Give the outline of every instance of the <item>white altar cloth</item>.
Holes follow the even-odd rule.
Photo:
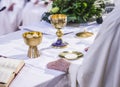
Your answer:
[[[27,57],[27,53],[28,47],[24,42],[22,36],[23,33],[27,31],[24,29],[7,35],[0,37],[0,55],[3,55],[12,58],[20,59],[24,59],[25,63],[25,65],[18,75],[16,77],[12,82],[10,85],[10,87],[34,87],[38,85],[42,84],[55,78],[65,73],[63,72],[58,71],[54,70],[51,70],[46,68],[46,64],[51,61],[59,59],[58,54],[63,51],[78,51],[83,52],[84,56],[86,53],[83,49],[89,46],[93,43],[95,36],[95,35],[89,38],[84,38],[86,39],[80,38],[75,37],[76,32],[81,31],[86,27],[88,31],[91,31],[97,33],[98,30],[99,32],[99,25],[95,24],[94,24],[90,26],[82,26],[74,28],[72,28],[77,30],[70,34],[68,34],[63,36],[63,40],[69,43],[68,47],[63,49],[59,49],[51,48],[51,44],[57,40],[55,39],[57,39],[55,35],[47,35],[43,34],[42,42],[38,47],[39,51],[40,49],[41,56],[38,58],[34,59],[30,59]],[[70,61],[71,62],[77,64],[82,64],[82,60],[85,58],[79,58],[81,59]],[[46,33],[46,30],[42,32]],[[41,29],[43,29],[42,26]],[[67,30],[68,32],[70,31],[68,30]],[[34,27],[33,25],[32,27]]]
[[[37,22],[31,23],[33,24],[27,25],[19,26],[19,29],[33,31],[39,31],[47,34],[54,35],[56,34],[57,29],[54,28],[51,24],[44,21],[38,21],[40,22],[35,23]],[[74,32],[79,32],[82,31],[80,32],[84,31],[84,29],[88,30],[90,32],[94,32],[95,36],[97,34],[98,30],[98,24],[95,23],[97,22],[90,22],[92,23],[80,24],[74,24],[68,25],[62,29],[63,33],[67,33],[71,32],[76,33]]]

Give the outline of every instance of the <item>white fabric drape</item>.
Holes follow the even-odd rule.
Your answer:
[[[11,2],[11,0],[1,0],[0,3],[0,5],[1,7],[6,6],[8,8],[10,6]]]
[[[8,15],[6,11],[7,10],[0,12],[0,35],[7,34],[5,33],[10,31],[8,30],[11,30],[10,24],[7,17]]]
[[[115,8],[108,16],[104,21],[101,27],[101,29],[96,38],[94,43],[93,44],[90,48],[87,54],[84,58],[84,61],[81,67],[79,67],[72,73],[71,73],[74,68],[75,67],[71,67],[72,65],[70,66],[69,73],[70,71],[70,76],[72,76],[71,80],[72,86],[73,87],[77,87],[75,80],[76,81],[77,79],[77,83],[78,81],[80,87],[120,87],[120,38],[120,14],[120,0],[115,0]],[[78,74],[75,74],[76,73]]]
[[[15,9],[17,7],[18,8],[22,8],[25,2],[23,1],[25,0],[1,0],[0,4],[1,3],[0,5],[3,6],[1,7],[6,6],[7,8],[13,3],[15,3]]]
[[[43,13],[46,12],[47,12],[47,6],[44,5],[44,1],[40,1],[38,4],[34,4],[34,2],[35,0],[32,1],[27,3],[24,9],[23,10],[22,15],[22,19],[23,25],[29,25],[35,23],[39,23],[41,19]]]
[[[21,19],[21,11],[24,5],[24,0],[1,0],[0,5],[0,7],[6,6],[6,9],[4,11],[0,12],[0,35],[6,34],[17,30],[18,26],[20,25]],[[15,3],[13,11],[8,11],[8,9],[12,3]]]

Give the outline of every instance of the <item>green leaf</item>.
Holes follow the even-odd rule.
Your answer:
[[[68,16],[68,22],[78,22],[80,23],[88,21],[90,19],[95,16],[96,17],[97,17],[101,16],[102,12],[102,11],[104,8],[104,1],[102,0],[53,0],[53,6],[52,4],[53,8],[56,7],[60,8],[58,9],[60,10],[56,9],[53,10],[52,14],[56,13],[65,14]]]

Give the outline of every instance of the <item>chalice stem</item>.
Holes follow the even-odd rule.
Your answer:
[[[29,46],[28,55],[28,57],[32,58],[36,58],[40,56],[39,52],[37,48],[37,46]]]
[[[63,35],[62,31],[60,30],[62,29],[57,29],[56,36],[57,34],[58,39],[62,39],[61,38]]]

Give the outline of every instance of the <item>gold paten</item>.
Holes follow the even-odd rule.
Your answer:
[[[27,56],[30,58],[36,58],[40,56],[40,54],[38,50],[37,45],[39,45],[41,43],[42,39],[42,33],[40,32],[34,31],[30,31],[32,32],[27,32],[23,33],[24,42],[29,46],[28,52]]]
[[[74,60],[82,57],[83,55],[83,53],[76,51],[64,51],[60,53],[59,56],[59,57],[64,58],[68,60]],[[69,55],[74,55],[74,57],[72,57]],[[66,56],[68,55],[71,57]]]

